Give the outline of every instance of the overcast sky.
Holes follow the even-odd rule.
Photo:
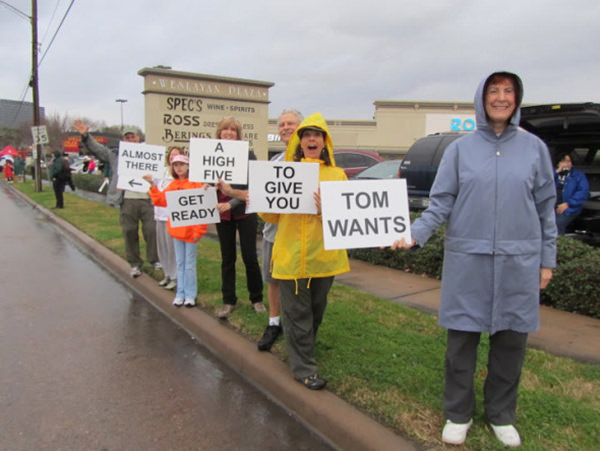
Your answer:
[[[120,125],[120,106],[114,99],[124,98],[124,123],[144,127],[143,80],[136,72],[145,67],[170,65],[174,70],[271,82],[269,116],[276,117],[284,107],[296,107],[306,115],[318,111],[328,119],[372,119],[375,100],[446,101],[471,101],[478,82],[493,70],[504,69],[518,73],[525,83],[525,103],[600,102],[600,0],[510,0],[503,2],[488,0],[377,0],[361,1],[339,0],[231,0],[206,2],[191,0],[76,0],[39,69],[40,102],[46,112],[105,121],[108,125]],[[31,27],[28,21],[0,2],[0,99],[22,100],[31,72]],[[42,56],[72,0],[38,0],[38,32]],[[31,0],[5,0],[9,4],[31,16]],[[24,100],[32,102],[31,89]]]

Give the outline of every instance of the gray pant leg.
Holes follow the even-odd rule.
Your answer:
[[[484,400],[485,415],[490,423],[496,425],[514,425],[516,420],[516,412],[519,383],[526,351],[526,345],[528,334],[506,330],[495,333],[490,338],[490,347],[488,359],[488,373],[484,387]]]
[[[316,334],[323,317],[327,302],[327,294],[332,285],[333,277],[291,280],[279,280],[280,300],[284,335],[289,363],[293,374],[296,379],[301,379],[317,373],[317,367],[315,353]]]
[[[150,199],[141,199],[139,202],[139,219],[142,223],[142,231],[146,245],[146,254],[147,260],[151,265],[159,261],[157,248],[156,227],[154,216],[154,209]]]
[[[447,343],[445,363],[444,413],[446,418],[456,423],[466,423],[471,419],[475,411],[474,374],[477,356],[477,350],[480,339],[480,333],[459,331],[448,329],[447,334]]]
[[[141,268],[143,262],[140,256],[139,243],[138,224],[137,207],[134,199],[124,199],[120,207],[120,223],[124,239],[126,259],[131,266],[136,266]]]

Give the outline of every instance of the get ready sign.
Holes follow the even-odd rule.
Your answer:
[[[203,188],[169,191],[165,193],[167,204],[167,209],[169,216],[171,227],[177,227],[203,224],[220,223],[220,215],[217,209],[217,195],[214,187]]]

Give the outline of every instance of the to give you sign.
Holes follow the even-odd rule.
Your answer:
[[[317,214],[317,209],[313,194],[318,191],[319,163],[249,161],[249,200],[247,212],[280,213],[298,213]]]

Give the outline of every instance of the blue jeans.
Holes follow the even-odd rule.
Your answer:
[[[563,235],[567,232],[567,228],[579,215],[579,213],[575,214],[568,214],[562,213],[564,214],[556,214],[556,223],[559,235]]]
[[[196,299],[197,293],[197,276],[196,271],[197,249],[197,243],[185,242],[177,239],[173,239],[177,270],[177,286],[176,297]]]

